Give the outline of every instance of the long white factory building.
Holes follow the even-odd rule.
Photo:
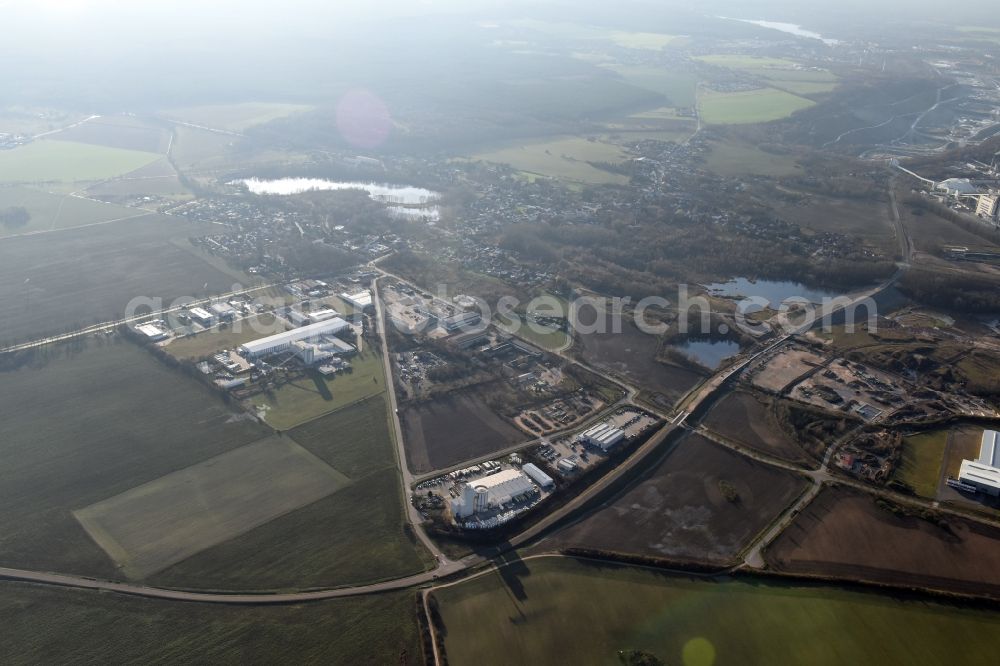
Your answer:
[[[463,486],[461,494],[450,501],[453,515],[458,518],[464,518],[505,504],[517,497],[534,491],[534,486],[525,474],[514,469],[508,469],[476,480]]]
[[[290,350],[295,342],[311,340],[315,340],[325,335],[333,335],[345,329],[349,326],[348,322],[341,318],[337,317],[280,333],[253,341],[240,346],[238,350],[241,355],[249,359],[258,358],[262,356]]]
[[[984,430],[981,443],[980,456],[975,460],[963,460],[960,468],[959,481],[974,486],[978,490],[992,496],[1000,496],[1000,432],[992,430]]]

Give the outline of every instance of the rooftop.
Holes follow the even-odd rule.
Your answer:
[[[977,463],[996,468],[1000,468],[1000,432],[992,430],[984,430],[982,438],[980,453]]]
[[[336,318],[312,324],[270,336],[246,343],[239,348],[242,352],[252,354],[261,352],[272,348],[290,344],[296,341],[305,340],[325,334],[332,334],[340,331],[349,326],[348,322],[338,317]]]

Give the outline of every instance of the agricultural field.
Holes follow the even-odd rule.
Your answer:
[[[717,404],[713,407],[704,420],[704,424],[711,430],[732,441],[773,456],[795,463],[804,464],[809,462],[809,458],[795,440],[784,430],[771,409],[771,400],[743,391],[735,391],[728,394]]]
[[[386,387],[381,354],[376,350],[368,349],[351,358],[351,371],[328,378],[315,374],[285,384],[269,393],[249,398],[250,408],[257,411],[271,426],[279,430],[288,430],[352,403],[383,393]]]
[[[102,199],[113,201],[119,198],[131,198],[147,195],[182,198],[190,198],[190,191],[181,183],[176,171],[167,158],[163,157],[158,160],[118,178],[97,183],[87,188],[88,195]]]
[[[0,240],[0,308],[7,314],[0,322],[0,344],[44,336],[121,318],[132,298],[162,299],[164,306],[181,297],[204,296],[231,291],[237,279],[171,241],[202,233],[205,227],[185,221],[151,215],[89,228]]]
[[[0,133],[8,133],[32,136],[55,131],[83,120],[88,116],[76,112],[61,109],[38,107],[12,106],[0,107]]]
[[[165,110],[162,115],[168,119],[210,128],[239,132],[277,119],[312,110],[312,106],[296,104],[260,102],[248,102],[243,103],[175,108]]]
[[[749,175],[773,176],[777,177],[793,175],[801,172],[801,168],[797,163],[795,154],[778,154],[767,152],[749,143],[730,139],[729,140],[709,142],[710,149],[706,156],[706,167],[718,175],[735,177]]]
[[[668,105],[672,107],[694,107],[696,103],[697,76],[690,72],[659,67],[615,64],[603,66],[620,75],[630,84],[644,88],[663,95],[666,99]],[[643,117],[641,113],[632,117]]]
[[[200,169],[218,168],[231,165],[234,160],[235,148],[240,139],[235,136],[207,131],[184,126],[176,126],[174,130],[174,140],[169,154],[173,163],[182,171]]]
[[[929,498],[935,498],[939,485],[941,468],[948,439],[948,432],[941,430],[904,437],[902,456],[893,478],[913,489],[918,495]]]
[[[163,348],[177,359],[192,360],[212,355],[222,350],[232,350],[248,342],[279,332],[286,330],[284,322],[268,312],[228,324],[224,328],[216,327],[187,337],[174,339]]]
[[[841,198],[824,197],[809,193],[805,197],[803,205],[782,204],[775,207],[776,212],[784,219],[800,225],[806,231],[810,230],[821,233],[840,233],[861,237],[866,243],[879,248],[890,256],[899,249],[895,236],[891,210],[888,201],[857,201]]]
[[[587,363],[619,375],[650,393],[653,401],[662,407],[668,407],[701,380],[704,375],[691,369],[670,365],[656,361],[659,350],[659,338],[642,332],[628,317],[623,317],[621,333],[613,333],[610,322],[607,327],[608,333],[592,333],[580,335],[579,353]],[[581,314],[583,321],[590,321],[589,314]]]
[[[784,59],[758,56],[730,55],[712,55],[696,57],[696,60],[712,65],[743,72],[759,79],[763,79],[773,87],[797,95],[813,95],[831,92],[837,85],[838,77],[825,69],[805,67],[793,61]]]
[[[73,182],[101,180],[131,172],[160,158],[156,153],[107,147],[92,144],[58,140],[41,139],[13,149],[0,152],[0,182],[16,183]]]
[[[977,459],[980,451],[983,427],[978,425],[959,425],[952,426],[948,431],[949,436],[947,440],[943,462],[945,476],[958,477],[960,472],[961,460],[966,459]]]
[[[741,124],[762,123],[785,118],[800,110],[813,106],[815,103],[805,98],[774,88],[769,87],[755,90],[727,93],[703,93],[698,100],[702,121],[708,124]]]
[[[288,433],[302,447],[349,478],[349,483],[338,491],[231,540],[204,551],[154,576],[150,581],[162,586],[244,590],[282,590],[360,584],[418,573],[430,567],[433,560],[408,529],[385,399],[377,396],[311,422]]]
[[[628,180],[626,176],[592,166],[589,162],[598,162],[618,164],[628,157],[618,146],[598,140],[591,140],[579,137],[558,137],[546,141],[524,143],[474,155],[473,159],[506,164],[515,169],[534,175],[584,183],[600,183],[625,184]]]
[[[143,579],[206,549],[245,533],[280,516],[312,503],[335,492],[349,483],[348,479],[291,440],[275,436],[239,448],[198,464],[170,474],[74,512],[76,517],[95,541],[104,549],[126,576],[132,579]]]
[[[482,396],[472,390],[436,398],[432,401],[401,408],[400,413],[409,469],[415,473],[424,473],[448,467],[505,448],[526,439],[518,429],[491,410]]]
[[[82,351],[74,347],[46,347],[35,353],[34,363],[0,373],[0,401],[4,406],[4,417],[0,421],[0,455],[5,461],[0,471],[0,502],[5,508],[0,517],[0,563],[6,566],[115,578],[121,575],[106,554],[92,541],[73,515],[75,511],[268,436],[267,429],[227,408],[213,391],[156,361],[148,352],[119,338],[89,341]]]
[[[0,210],[13,207],[24,208],[31,217],[25,225],[0,225],[0,238],[9,236],[29,234],[85,226],[136,217],[146,214],[146,211],[132,209],[74,196],[52,194],[32,188],[16,186],[0,186]]]
[[[944,246],[965,246],[972,250],[997,251],[997,245],[960,227],[954,223],[928,210],[918,209],[901,202],[898,206],[901,218],[913,241],[916,250],[935,254]]]
[[[790,473],[741,456],[696,435],[684,439],[665,457],[647,470],[625,491],[608,504],[551,538],[560,547],[576,547],[673,560],[688,560],[723,566],[734,562],[740,552],[755,535],[771,523],[807,486],[803,480]],[[735,496],[726,497],[727,486]]]
[[[850,580],[868,580],[907,586],[927,587],[967,593],[1000,595],[1000,530],[950,516],[939,521],[930,520],[879,504],[869,495],[845,489],[828,488],[823,491],[768,548],[765,555],[769,564],[783,571],[832,575]]]
[[[530,343],[548,351],[561,351],[571,344],[571,338],[567,332],[557,328],[539,325],[529,326],[526,322],[516,329],[516,334]],[[498,328],[513,332],[513,328],[508,328],[499,323]]]
[[[165,154],[170,142],[170,132],[162,126],[151,124],[129,116],[102,116],[54,134],[50,138],[61,141],[69,141],[126,150]]]
[[[683,577],[650,570],[563,558],[529,559],[433,592],[445,628],[444,643],[449,663],[486,666],[514,663],[551,664],[582,663],[619,664],[621,650],[644,650],[664,663],[691,666],[746,663],[775,665],[896,663],[900,664],[987,663],[992,659],[994,637],[1000,618],[996,611],[963,609],[922,599],[902,600],[835,587],[781,584],[741,577],[713,580]]]
[[[398,664],[416,666],[424,663],[412,592],[399,592],[296,605],[246,607],[151,600],[128,596],[7,582],[0,583],[0,620],[5,628],[3,655],[6,664],[57,663],[71,655],[74,661],[90,663],[193,663],[231,664],[296,662],[304,663]]]
[[[636,49],[661,50],[665,47],[683,41],[684,37],[670,34],[613,30],[600,26],[560,21],[548,21],[524,19],[506,22],[510,25],[541,33],[553,38],[571,40],[597,40],[608,41],[620,47]]]

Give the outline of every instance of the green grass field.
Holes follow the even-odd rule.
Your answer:
[[[248,607],[157,601],[121,595],[4,582],[0,584],[0,620],[4,627],[4,663],[11,665],[47,663],[171,663],[232,665],[258,663],[398,664],[417,666],[424,663],[416,618],[413,592],[402,592],[288,606]]]
[[[134,217],[146,214],[147,211],[132,209],[83,198],[52,194],[32,188],[15,186],[2,186],[0,190],[0,210],[12,207],[23,207],[31,217],[25,226],[10,226],[0,225],[0,238],[14,235],[63,229]]]
[[[0,151],[0,182],[30,183],[39,182],[68,182],[101,180],[128,173],[159,159],[160,154],[114,148],[91,144],[42,139],[11,150]]]
[[[206,549],[227,541],[283,515],[324,498],[349,484],[347,478],[290,439],[274,436],[243,446],[187,468],[180,470],[74,512],[76,518],[130,579],[143,579]]]
[[[813,95],[832,91],[837,85],[838,77],[829,71],[822,69],[804,68],[794,61],[784,59],[759,56],[735,55],[726,54],[702,56],[695,58],[708,64],[739,71],[769,81],[774,87],[796,95]]]
[[[225,589],[298,589],[370,582],[417,573],[432,565],[432,557],[404,530],[403,502],[384,397],[378,396],[338,411],[289,432],[290,436],[308,451],[350,478],[350,484],[333,494],[257,528],[237,538],[204,551],[155,576],[152,581],[160,585]]]
[[[526,323],[518,328],[517,335],[530,343],[551,351],[561,350],[565,348],[569,345],[570,339],[569,335],[563,330],[552,328],[535,326],[543,330],[536,330]]]
[[[295,104],[258,102],[246,102],[233,104],[211,105],[177,108],[165,110],[162,115],[166,118],[208,127],[233,131],[241,131],[276,119],[311,110],[311,106]]]
[[[707,93],[700,96],[699,104],[702,120],[709,124],[746,124],[767,122],[787,117],[797,111],[814,106],[813,101],[773,88],[765,88],[756,90],[731,93]]]
[[[93,340],[84,351],[72,352],[66,347],[45,348],[44,365],[0,373],[0,404],[4,404],[0,428],[0,506],[0,563],[9,566],[115,578],[120,574],[109,559],[78,524],[72,512],[269,435],[266,429],[226,408],[216,394],[158,361],[145,351],[128,342],[110,340],[100,344]]]
[[[684,41],[684,37],[677,35],[673,35],[661,33],[618,31],[613,31],[610,36],[612,42],[619,46],[632,49],[661,50],[666,47],[680,43]]]
[[[584,183],[605,183],[620,184],[628,182],[625,176],[596,168],[587,162],[600,162],[619,163],[627,157],[618,146],[600,141],[592,141],[579,137],[559,137],[548,141],[525,143],[475,155],[474,159],[507,164],[514,168],[531,174]]]
[[[527,29],[559,39],[578,40],[598,40],[609,41],[620,47],[647,50],[660,50],[667,46],[684,41],[682,36],[660,33],[614,30],[603,27],[563,21],[547,21],[527,19],[521,19],[507,22],[509,25]]]
[[[711,143],[706,159],[706,164],[709,169],[722,176],[760,175],[769,176],[788,176],[799,172],[794,155],[778,155],[761,150],[751,144],[730,139]]]
[[[331,378],[307,377],[282,386],[270,395],[263,394],[250,399],[251,407],[261,413],[269,424],[280,431],[290,429],[357,401],[382,393],[386,389],[381,355],[373,350],[366,350],[350,359],[353,372],[340,374]]]
[[[924,497],[933,498],[936,494],[948,436],[948,430],[941,430],[924,433],[904,438],[902,457],[893,477],[913,488],[916,493]]]
[[[619,664],[618,650],[640,649],[653,653],[665,664],[708,666],[715,664],[897,664],[990,663],[1000,618],[997,612],[967,610],[928,602],[906,601],[831,587],[796,587],[743,578],[711,581],[671,576],[652,571],[563,560],[534,560],[506,568],[503,578],[496,572],[435,592],[446,630],[445,643],[449,663],[456,664]]]

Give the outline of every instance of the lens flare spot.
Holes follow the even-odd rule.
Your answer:
[[[388,139],[392,126],[389,110],[383,100],[369,90],[358,89],[348,92],[341,98],[336,107],[336,120],[338,129],[342,137],[354,147],[368,149],[380,146]]]
[[[712,666],[715,662],[716,654],[714,646],[709,640],[702,637],[698,637],[690,640],[685,644],[682,650],[682,658],[684,666]]]

